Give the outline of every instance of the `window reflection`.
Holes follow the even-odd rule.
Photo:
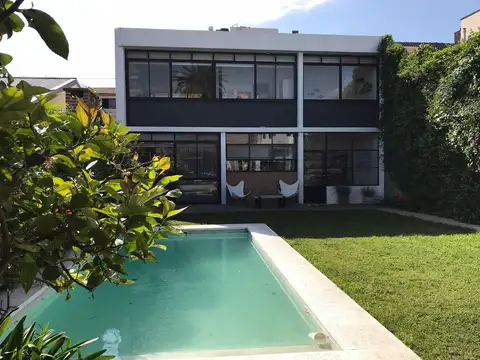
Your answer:
[[[342,99],[376,99],[377,95],[377,80],[376,67],[368,66],[342,66]]]
[[[214,83],[213,70],[210,64],[175,63],[174,63],[172,65],[172,89],[173,97],[182,98],[200,98],[204,99],[213,98]]]
[[[129,82],[129,93],[131,97],[149,97],[149,75],[148,62],[144,62],[130,61],[128,70]]]
[[[217,64],[216,71],[217,97],[225,99],[252,99],[254,95],[254,64]]]
[[[304,67],[304,99],[314,99],[318,100],[339,99],[339,66],[333,66],[309,65]]]

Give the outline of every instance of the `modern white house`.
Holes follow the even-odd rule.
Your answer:
[[[243,180],[251,194],[277,194],[279,179],[289,184],[299,180],[298,203],[336,204],[338,200],[336,187],[351,186],[350,203],[362,203],[362,189],[368,187],[375,190],[377,198],[384,196],[384,175],[381,163],[381,145],[379,141],[379,92],[377,47],[382,37],[280,33],[275,29],[233,27],[229,29],[199,31],[119,28],[115,30],[116,85],[116,116],[134,132],[141,133],[141,155],[148,158],[156,154],[172,157],[172,171],[184,176],[178,185],[183,192],[182,201],[189,203],[228,203],[226,184],[235,185]]]

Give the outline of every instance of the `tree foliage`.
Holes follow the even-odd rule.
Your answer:
[[[409,204],[417,209],[457,218],[467,221],[480,221],[480,211],[477,205],[480,199],[479,173],[480,169],[480,82],[478,75],[480,71],[480,35],[476,34],[466,42],[438,50],[424,45],[410,54],[389,36],[384,37],[379,47],[381,62],[380,78],[382,93],[382,115],[381,126],[384,139],[385,155],[384,159],[386,170],[405,193]]]

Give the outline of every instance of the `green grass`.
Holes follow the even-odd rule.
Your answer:
[[[194,223],[266,223],[288,242],[308,260],[425,360],[450,359],[480,359],[480,235],[473,234],[466,230],[422,221],[372,210],[366,211],[274,212],[227,213],[182,215],[178,220]]]

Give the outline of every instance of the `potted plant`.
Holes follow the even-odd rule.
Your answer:
[[[349,186],[336,186],[335,189],[336,189],[338,204],[343,204],[341,205],[349,204],[351,189]]]
[[[374,189],[370,187],[363,187],[362,189],[363,203],[367,203],[370,204],[374,202],[376,193]]]

